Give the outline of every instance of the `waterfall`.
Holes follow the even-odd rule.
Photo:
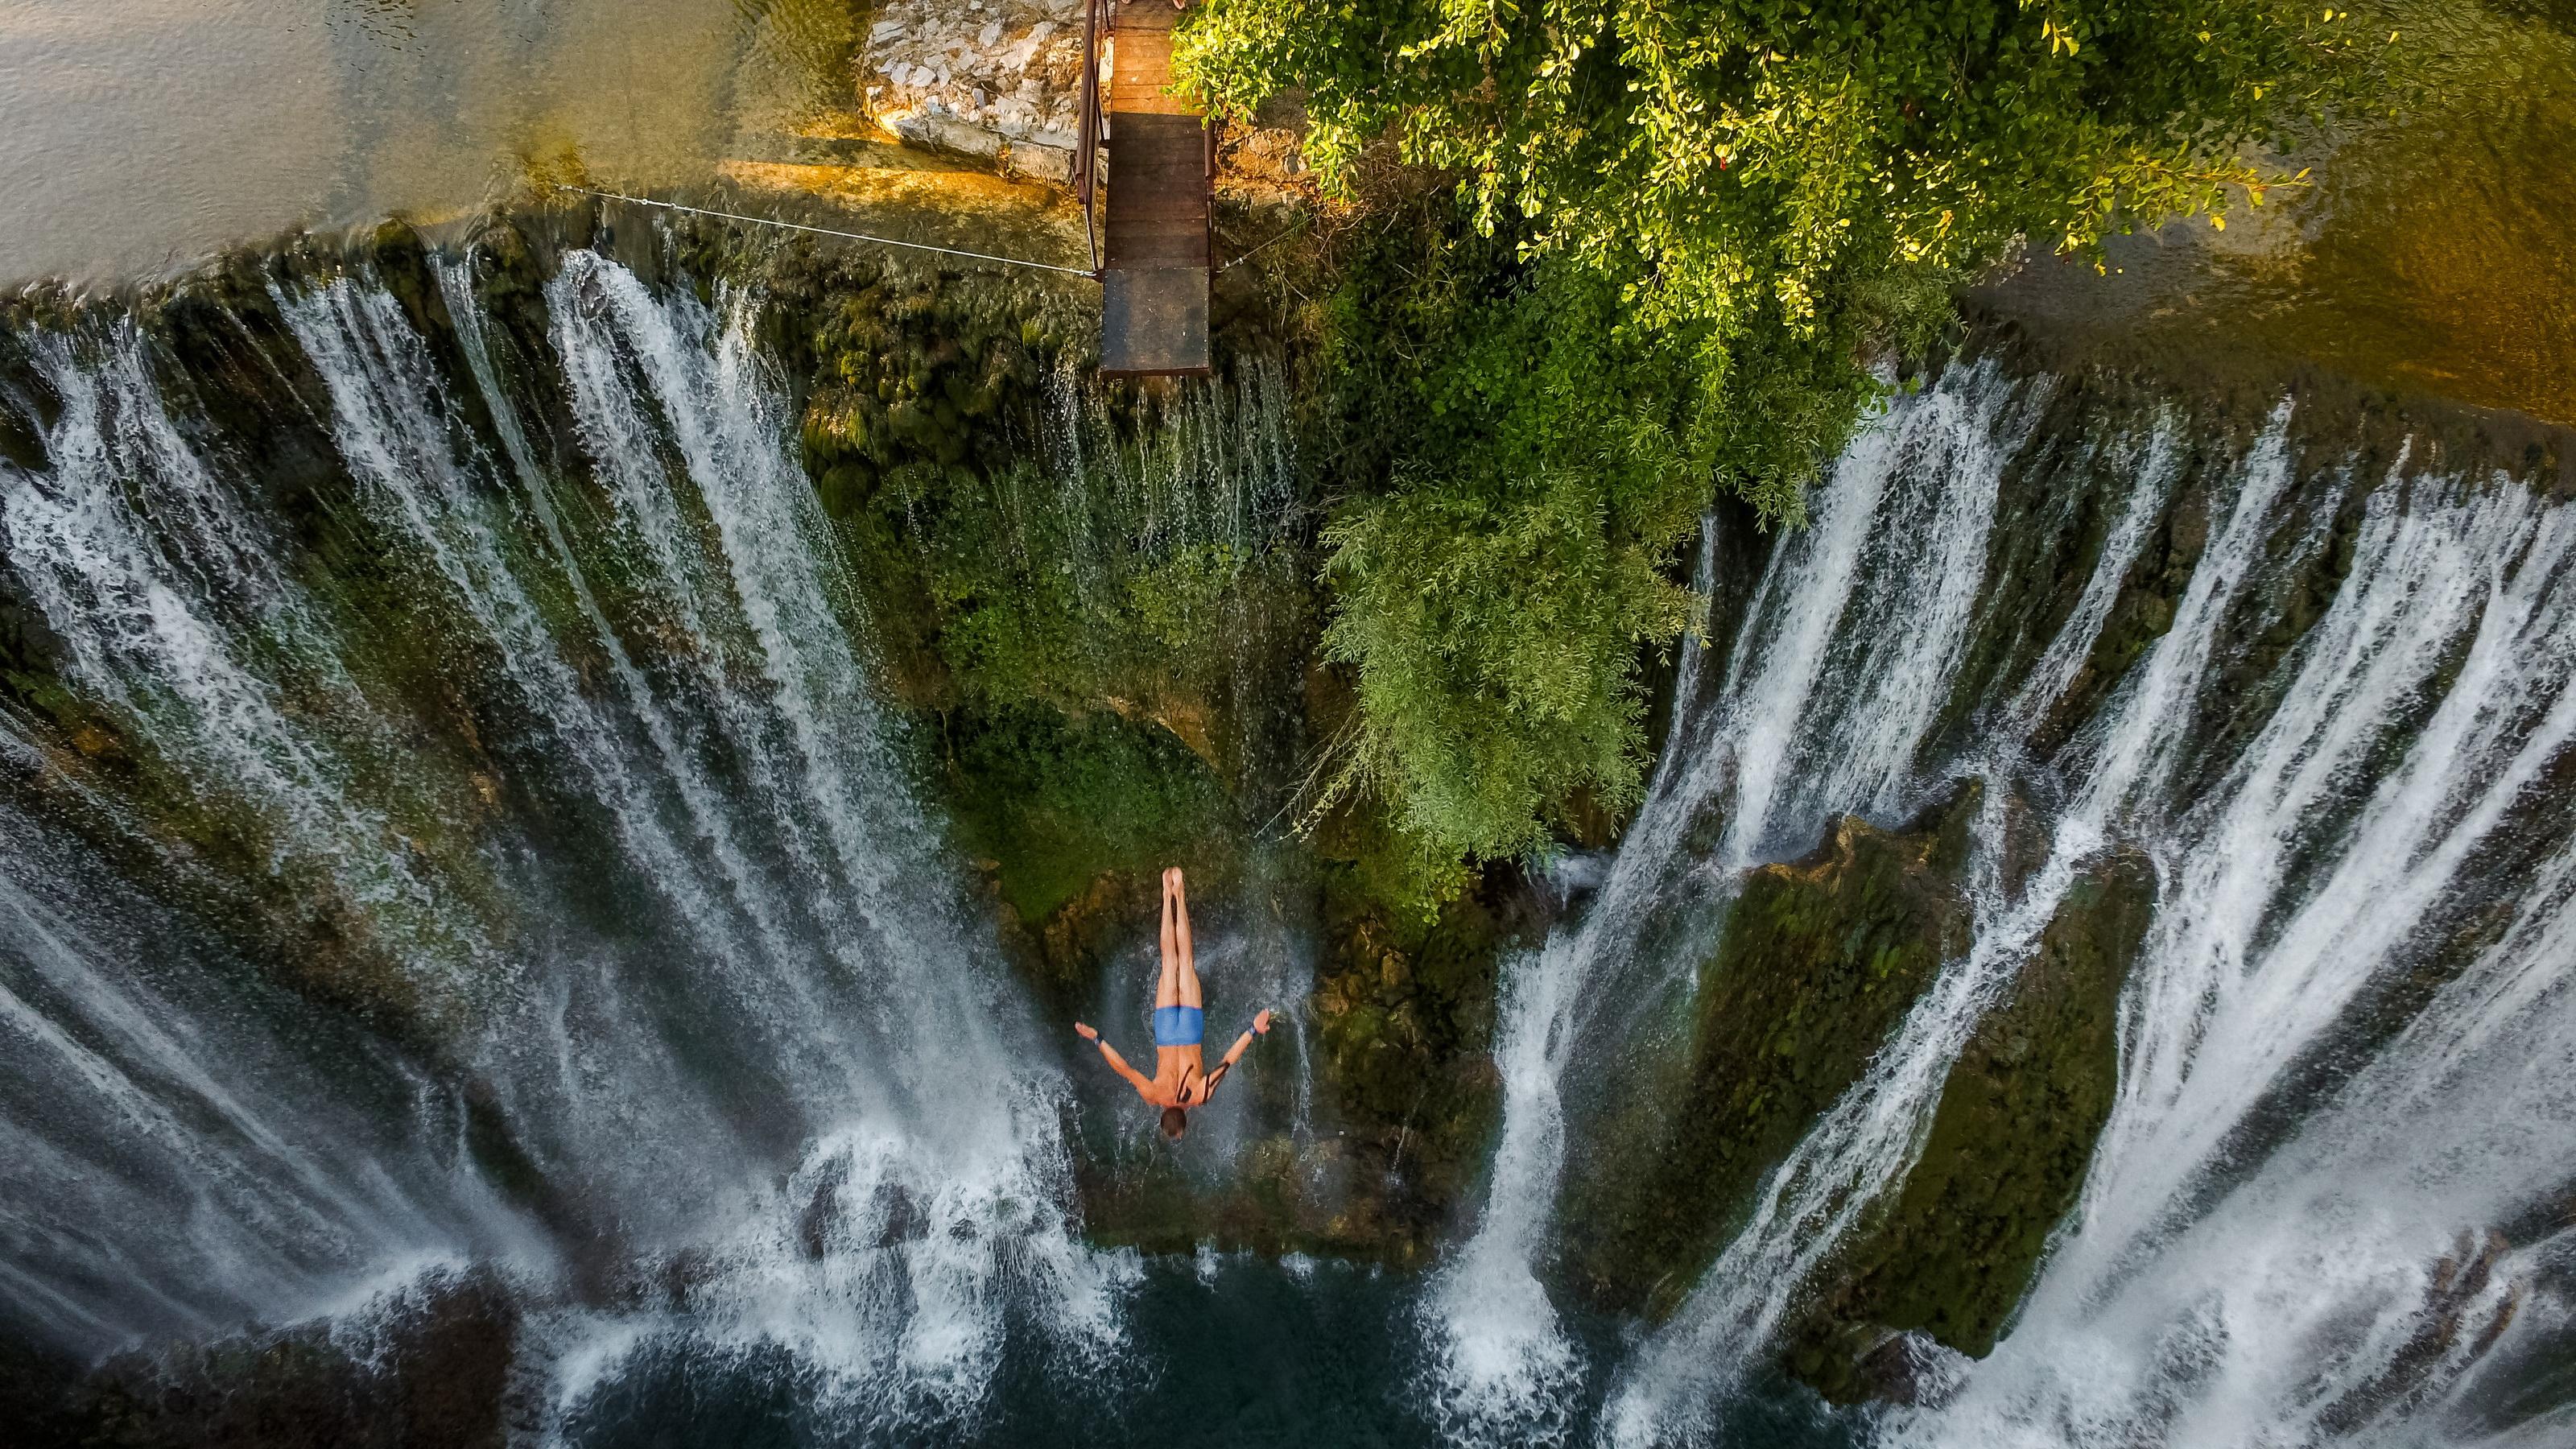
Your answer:
[[[1686,985],[1737,875],[1780,836],[1784,817],[1819,823],[1828,813],[1893,807],[1915,783],[1911,768],[1972,623],[1973,593],[2003,467],[2046,405],[2046,383],[2017,384],[1988,365],[1959,370],[1928,395],[1898,399],[1859,436],[1822,490],[1811,525],[1777,550],[1729,652],[1725,676],[1699,712],[1681,720],[1595,901],[1541,946],[1508,964],[1497,1062],[1504,1083],[1505,1121],[1484,1215],[1430,1297],[1434,1392],[1446,1427],[1459,1440],[1567,1428],[1578,1364],[1537,1276],[1566,1159],[1565,1072],[1579,1061],[1615,1058],[1644,1015],[1637,1005]],[[1692,834],[1715,812],[1726,817],[1712,860],[1691,847]]]
[[[1717,673],[1683,673],[1676,724],[1646,801],[1588,907],[1508,968],[1499,1045],[1506,1118],[1484,1213],[1425,1305],[1440,1423],[1458,1441],[1571,1433],[1584,1374],[1607,1376],[1594,1433],[1617,1444],[1708,1440],[1810,1285],[1913,1167],[1954,1062],[2085,870],[2114,845],[2143,850],[2158,868],[2158,905],[2121,1005],[2119,1093],[2082,1193],[2017,1321],[1991,1360],[1941,1370],[1957,1397],[1876,1421],[1901,1443],[2301,1443],[2362,1431],[2419,1433],[2563,1343],[2566,1230],[2529,1224],[2565,1183],[2567,1033],[2576,1029],[2564,982],[2569,822],[2541,803],[2576,716],[2576,589],[2567,560],[2573,515],[2513,480],[2301,447],[2288,400],[2239,443],[2215,442],[2173,406],[2077,414],[2078,437],[2037,429],[2056,386],[1981,363],[1952,367],[1926,396],[1896,399],[1850,446],[1816,497],[1812,527],[1775,547]],[[1864,1072],[1755,1192],[1747,1216],[1670,1319],[1597,1370],[1581,1363],[1545,1285],[1569,1140],[1587,1124],[1567,1071],[1653,1048],[1663,1002],[1688,993],[1746,868],[1801,853],[1838,813],[1896,822],[1959,777],[1986,780],[1969,859],[1970,946],[1941,969]],[[2102,521],[2069,606],[2044,637],[1978,595],[2018,567],[1997,531],[2084,506]],[[2113,680],[2084,682],[2149,539],[2205,516],[2206,540],[2153,642]],[[2246,663],[2256,640],[2286,628],[2283,592],[2322,575],[2332,595],[2276,663]],[[2003,870],[2009,796],[2039,813],[2047,849],[2031,869]],[[2100,698],[2062,746],[2042,726],[2079,686]],[[1967,659],[2001,639],[2009,668],[1969,679]]]
[[[159,796],[136,803],[32,720],[10,719],[10,777],[38,790],[63,827],[7,803],[0,953],[11,1143],[31,1169],[0,1190],[14,1305],[43,1336],[76,1349],[325,1314],[436,1263],[499,1263],[531,1304],[521,1364],[549,1436],[576,1436],[598,1384],[653,1356],[789,1352],[864,1422],[943,1423],[976,1411],[1007,1342],[1023,1336],[1072,1373],[1119,1343],[1125,1265],[1075,1238],[1058,1076],[1023,1053],[1030,1029],[909,785],[905,749],[867,674],[858,594],[794,453],[791,402],[751,342],[752,301],[659,292],[597,253],[569,252],[547,287],[541,349],[480,311],[469,256],[434,262],[438,316],[363,274],[272,282],[281,337],[242,326],[227,342],[289,381],[328,474],[319,511],[265,478],[168,383],[174,371],[138,323],[121,319],[21,339],[60,406],[36,468],[0,462],[9,587],[35,613],[72,704],[102,720],[222,838],[240,840],[266,875],[225,894]],[[331,921],[349,952],[314,966],[372,983],[438,1042],[431,1067],[272,991],[258,1012],[215,1010],[213,994],[259,992],[223,940],[246,918],[290,931]],[[90,838],[108,838],[161,873],[111,910]],[[544,1188],[499,1184],[473,1112],[487,1113]],[[420,714],[424,671],[448,714]],[[316,528],[341,562],[312,563]]]
[[[2545,1205],[2565,1193],[2575,1120],[2565,1090],[2576,1059],[2576,1010],[2566,980],[2576,859],[2565,848],[2529,862],[2510,829],[2576,731],[2576,518],[2508,481],[2429,479],[2371,494],[2350,577],[2310,636],[2281,705],[2206,801],[2151,834],[2170,879],[2126,1005],[2121,1091],[2081,1205],[2010,1336],[1945,1409],[1904,1419],[1900,1439],[1942,1443],[2299,1443],[2348,1436],[2398,1443],[2483,1437],[2479,1408],[2501,1409],[2524,1363],[2564,1354],[2570,1231]],[[2248,1139],[2250,1123],[2406,972],[2437,969],[2448,925],[2465,909],[2486,917],[2475,956],[2275,1143]]]
[[[394,1286],[436,1268],[491,1257],[543,1262],[546,1248],[486,1190],[445,1170],[441,1149],[460,1123],[418,1074],[372,1059],[347,1032],[317,1034],[277,1022],[282,1003],[236,979],[237,964],[189,947],[187,932],[147,900],[118,888],[76,840],[12,808],[0,808],[0,1027],[11,1047],[0,1058],[0,1136],[13,1168],[0,1211],[0,1284],[41,1333],[61,1343],[113,1345],[152,1330],[218,1334],[248,1320],[288,1321],[337,1311],[378,1283]]]
[[[2010,892],[1994,876],[1992,864],[2001,847],[2003,794],[1989,790],[1978,820],[1972,945],[1963,958],[1949,963],[1857,1082],[1760,1189],[1752,1222],[1732,1240],[1687,1304],[1627,1368],[1606,1416],[1611,1436],[1623,1443],[1646,1443],[1678,1424],[1695,1425],[1701,1406],[1752,1365],[1798,1291],[1916,1159],[1950,1067],[1977,1023],[2033,947],[2084,864],[2102,851],[2115,813],[2141,792],[2155,798],[2170,782],[2149,774],[2152,762],[2172,762],[2192,716],[2181,705],[2211,654],[2214,632],[2270,531],[2270,508],[2286,478],[2280,413],[2257,446],[2247,483],[2168,631],[2144,665],[2141,687],[2117,703],[2108,741],[2055,826],[2048,857],[2028,883]],[[2041,662],[2089,651],[2102,614],[2086,607],[2109,570],[2124,572],[2139,535],[2131,508],[2115,528],[2068,626],[2084,633],[2053,639]],[[2003,773],[2000,762],[1968,755],[1950,767],[1989,776]],[[1869,680],[1858,703],[1866,712],[1884,708],[1882,687]],[[2153,491],[2161,481],[2152,474],[2131,486]]]
[[[72,1356],[310,1324],[374,1333],[471,1274],[507,1295],[511,1432],[531,1444],[623,1443],[678,1395],[724,1406],[793,1401],[781,1434],[955,1440],[1080,1419],[1102,1387],[1279,1339],[1268,1318],[1307,1312],[1331,1374],[1384,1369],[1418,1333],[1412,1377],[1365,1407],[1461,1442],[1727,1443],[1900,1223],[1919,1164],[1953,1163],[1948,1095],[2112,867],[2155,882],[2099,1050],[2118,1059],[2024,1295],[1983,1360],[1908,1337],[1912,1401],[1815,1416],[1825,1436],[1904,1446],[2556,1442],[2574,1428],[2564,1373],[2576,1335],[2576,795],[2576,503],[2479,466],[2433,429],[2369,436],[2311,393],[2229,408],[1976,355],[1879,407],[1813,491],[1810,527],[1755,540],[1713,514],[1696,564],[1718,620],[1682,652],[1668,744],[1616,850],[1568,865],[1571,911],[1499,964],[1499,1140],[1475,1215],[1423,1276],[1218,1257],[1156,1271],[1082,1241],[1068,1121],[1127,1133],[1128,1162],[1209,1201],[1278,1171],[1365,1209],[1323,1047],[1299,1008],[1339,944],[1313,913],[1314,864],[1264,829],[1198,934],[1221,1013],[1276,1004],[1288,1028],[1175,1151],[1105,1076],[1063,1081],[915,777],[929,754],[875,670],[886,584],[836,530],[844,503],[899,512],[918,480],[900,467],[805,476],[795,391],[755,344],[759,297],[652,284],[600,252],[573,249],[524,292],[473,250],[381,272],[297,260],[163,309],[89,306],[0,334],[9,443],[0,463],[0,1089],[0,1318]],[[1150,599],[1159,633],[1025,629],[1130,723],[1170,727],[1260,820],[1297,793],[1313,600],[1283,372],[1249,360],[1223,382],[1130,401],[1059,375],[1018,455],[943,484],[974,526],[912,541],[986,551],[1022,620]],[[1702,987],[1756,871],[1801,859],[1847,814],[1895,831],[1944,817],[1966,848],[1920,876],[1962,927],[1812,1099],[1840,1092],[1710,1220],[1652,1319],[1604,1332],[1575,1294],[1585,1227],[1559,1205],[1618,1190],[1636,1086],[1691,1058]],[[1133,937],[1092,990],[1102,1020],[1142,1016],[1151,943]],[[1221,1394],[1288,1372],[1254,1350]],[[1165,697],[1135,656],[1195,672]]]

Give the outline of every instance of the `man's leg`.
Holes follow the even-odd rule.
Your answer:
[[[1185,1003],[1181,984],[1183,974],[1181,936],[1175,925],[1175,872],[1167,869],[1163,877],[1161,920],[1161,967],[1155,1002],[1156,1009]],[[1195,1001],[1196,990],[1194,977],[1191,982],[1191,1002]]]
[[[1176,867],[1169,872],[1169,886],[1177,947],[1179,1004],[1195,1008],[1203,1006],[1200,980],[1195,970],[1190,924],[1186,905],[1185,884],[1180,870]]]

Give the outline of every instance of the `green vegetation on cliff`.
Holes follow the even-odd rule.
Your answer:
[[[1243,838],[1246,782],[1269,760],[1280,692],[1293,696],[1312,645],[1313,611],[1302,551],[1258,510],[1280,505],[1249,485],[1224,502],[1199,495],[1224,489],[1168,453],[1204,445],[1186,461],[1253,473],[1255,424],[1212,397],[1153,398],[1084,388],[1058,372],[1075,320],[1058,294],[986,277],[793,252],[757,258],[759,283],[781,300],[782,350],[811,379],[802,426],[806,463],[852,560],[875,651],[901,704],[937,716],[939,759],[968,846],[1043,956],[1052,989],[1067,989],[1094,967],[1092,936],[1138,909],[1133,885],[1175,859],[1221,870]]]
[[[1385,382],[1364,390],[1380,409],[1400,404],[1409,422],[1378,418],[1420,449],[1396,460],[1386,489],[1351,498],[1325,533],[1336,613],[1325,640],[1328,656],[1356,671],[1358,738],[1334,783],[1379,793],[1402,832],[1439,863],[1462,852],[1493,860],[1541,854],[1568,802],[1582,794],[1613,813],[1634,805],[1643,784],[1642,693],[1633,660],[1639,646],[1669,642],[1694,616],[1691,595],[1666,576],[1703,503],[1702,470],[1676,431],[1689,388],[1686,357],[1671,347],[1617,345],[1614,294],[1592,279],[1571,275],[1562,284],[1526,287],[1481,304],[1440,285],[1403,281],[1405,325],[1390,328],[1337,317],[1331,340],[1344,370]],[[1379,280],[1362,273],[1337,300],[1347,307]],[[1405,366],[1405,354],[1451,358],[1427,374]]]
[[[1607,1125],[1589,1172],[1572,1189],[1565,1217],[1591,1225],[1566,1259],[1578,1288],[1604,1308],[1669,1313],[1752,1209],[1763,1181],[1866,1069],[1943,964],[1966,947],[1968,831],[1985,787],[1971,782],[1949,804],[1895,833],[1846,817],[1810,857],[1751,871],[1700,977],[1686,1043]],[[1910,1392],[1883,1345],[1911,1330],[1972,1356],[1990,1351],[2079,1191],[2116,1087],[2118,999],[2154,906],[2155,874],[2143,856],[2117,854],[2079,880],[1950,1071],[1917,1163],[1807,1284],[1783,1326],[1784,1359],[1799,1377],[1837,1401]],[[2028,818],[2012,803],[2008,835],[2024,836]],[[2006,870],[2029,864],[2007,847]]]

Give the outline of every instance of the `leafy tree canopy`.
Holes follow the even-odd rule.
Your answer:
[[[1634,804],[1642,785],[1634,661],[1639,645],[1671,639],[1693,618],[1694,600],[1661,569],[1675,544],[1689,534],[1706,499],[1705,476],[1666,425],[1682,371],[1668,349],[1608,347],[1612,315],[1601,287],[1563,284],[1518,290],[1501,302],[1465,312],[1470,329],[1443,338],[1446,362],[1405,400],[1444,445],[1397,461],[1391,489],[1344,505],[1327,528],[1327,577],[1340,605],[1325,638],[1327,655],[1355,668],[1363,724],[1343,780],[1374,785],[1393,805],[1397,825],[1414,840],[1492,858],[1536,854],[1549,842],[1548,815],[1575,789],[1614,811]]]
[[[1949,270],[1988,262],[2018,236],[2080,250],[2115,228],[2223,208],[2286,178],[2243,159],[2365,87],[2396,36],[2380,13],[2289,0],[1206,0],[1184,38],[1183,70],[1218,106],[1241,110],[1280,93],[1300,95],[1312,125],[1308,152],[1328,181],[1345,177],[1362,148],[1392,133],[1408,161],[1456,170],[1480,225],[1527,223],[1530,248],[1567,254],[1627,286],[1634,321],[1713,324],[1718,343],[1767,318],[1797,337],[1831,324],[1824,312],[1866,272],[1903,264]]]
[[[2080,252],[2112,231],[2225,208],[2301,178],[2255,160],[2376,85],[2397,37],[2382,14],[2286,0],[1203,0],[1182,37],[1182,72],[1222,111],[1294,95],[1309,116],[1308,153],[1328,184],[1352,190],[1363,153],[1392,137],[1401,158],[1452,177],[1472,238],[1352,275],[1322,312],[1323,358],[1345,381],[1345,413],[1385,456],[1349,477],[1326,536],[1335,609],[1326,650],[1354,672],[1360,718],[1327,800],[1375,796],[1431,896],[1462,860],[1541,854],[1581,800],[1615,811],[1634,802],[1644,773],[1640,656],[1685,629],[1693,603],[1670,579],[1693,521],[1721,486],[1746,498],[1767,521],[1800,522],[1804,486],[1878,390],[1862,356],[1873,344],[1918,345],[1948,318],[1950,286],[2022,240]]]

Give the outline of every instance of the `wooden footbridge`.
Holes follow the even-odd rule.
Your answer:
[[[1075,160],[1075,187],[1090,227],[1098,188],[1098,158],[1105,135],[1108,166],[1104,235],[1095,234],[1094,260],[1103,289],[1102,374],[1109,376],[1206,375],[1211,369],[1209,319],[1214,135],[1199,111],[1172,93],[1172,33],[1182,11],[1172,0],[1092,0],[1087,16],[1081,136]],[[1101,41],[1110,45],[1112,73],[1104,94],[1099,82]]]

